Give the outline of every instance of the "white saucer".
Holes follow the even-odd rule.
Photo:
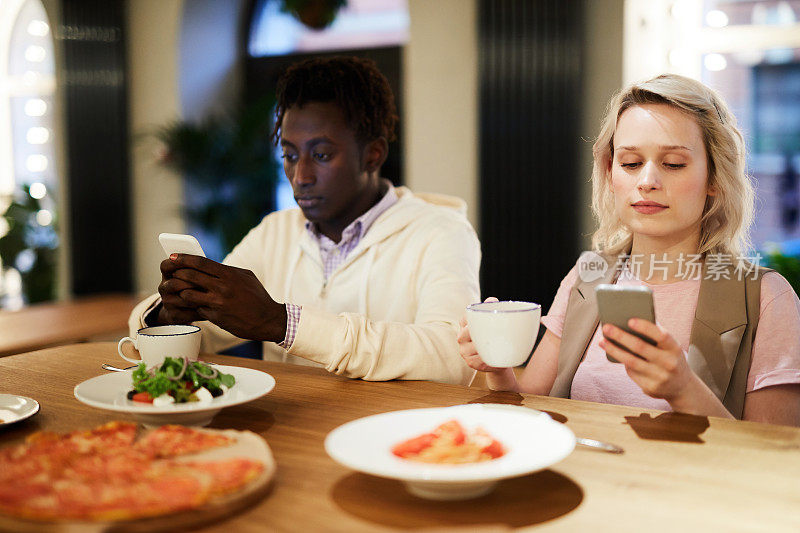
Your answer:
[[[150,404],[135,402],[127,399],[127,394],[132,388],[132,369],[121,372],[113,372],[89,379],[77,385],[74,390],[75,397],[80,401],[93,407],[130,414],[137,421],[147,426],[154,426],[166,424],[178,424],[190,426],[204,426],[210,423],[214,416],[223,408],[248,402],[265,395],[275,387],[275,379],[267,373],[243,367],[216,365],[215,368],[224,373],[234,375],[236,383],[229,391],[207,403],[194,402],[155,407]]]
[[[38,402],[28,397],[10,394],[0,394],[0,427],[14,423],[23,420],[32,416],[39,411],[40,407]]]
[[[441,500],[455,500],[477,497],[490,492],[499,480],[524,475],[546,468],[568,456],[575,447],[575,436],[567,427],[552,420],[547,414],[529,408],[490,404],[472,404],[441,408],[416,409],[384,413],[363,418],[347,423],[335,429],[325,439],[325,449],[334,460],[357,471],[403,481],[410,493],[423,498]],[[428,464],[406,460],[392,454],[391,449],[395,444],[433,430],[439,425],[454,418],[470,431],[480,426],[506,447],[506,455],[490,461],[459,465]]]

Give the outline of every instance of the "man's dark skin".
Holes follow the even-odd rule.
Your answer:
[[[340,109],[331,102],[310,102],[301,107],[294,106],[287,109],[283,118],[280,141],[283,152],[284,170],[292,186],[294,195],[306,219],[316,224],[319,231],[335,242],[340,242],[342,230],[377,203],[386,191],[378,173],[388,154],[388,143],[384,137],[365,142],[359,140]],[[158,314],[158,324],[184,324],[201,320],[208,320],[240,338],[261,341],[281,342],[285,339],[287,318],[285,306],[272,298],[252,271],[221,264],[202,257],[183,254],[174,254],[161,263],[162,280],[158,288],[163,303]]]

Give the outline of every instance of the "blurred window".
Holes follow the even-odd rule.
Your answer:
[[[254,57],[275,56],[297,53],[371,48],[404,45],[408,38],[409,15],[406,0],[350,0],[339,10],[332,24],[322,30],[314,30],[305,25],[292,14],[283,9],[284,0],[259,0],[256,4],[248,47],[249,54]]]
[[[752,236],[754,246],[760,250],[776,246],[789,254],[800,254],[800,0],[733,1],[707,0],[703,3],[703,32],[711,32],[710,45],[702,54],[701,79],[722,93],[734,112],[745,135],[748,149],[748,169],[754,179],[757,191],[756,216]]]
[[[53,234],[49,226],[55,222],[55,204],[51,195],[58,182],[53,137],[55,118],[53,110],[55,90],[55,63],[53,38],[45,10],[40,0],[0,0],[0,214],[6,211],[13,194],[18,193],[22,185],[30,185],[30,196],[38,201],[42,208],[35,218],[35,226],[28,235]],[[13,308],[21,305],[19,275],[7,270],[0,273],[0,307]],[[20,254],[15,265],[3,265],[25,271],[25,254]],[[8,227],[0,227],[0,236],[8,232]],[[4,219],[0,219],[0,225],[6,226]]]
[[[53,100],[55,89],[55,66],[53,41],[45,11],[40,0],[0,2],[0,74],[0,194],[8,195],[21,183],[41,182],[50,185],[55,185],[54,146],[52,137],[54,121]]]
[[[409,39],[409,14],[407,0],[349,0],[338,10],[332,24],[321,30],[312,29],[299,20],[295,15],[284,10],[285,0],[256,0],[250,25],[248,41],[249,73],[255,75],[256,82],[248,80],[248,90],[258,92],[267,87],[272,91],[278,75],[292,62],[314,56],[327,56],[341,53],[365,56],[375,60],[392,85],[399,111],[401,103],[400,49]],[[276,148],[275,156],[280,172],[273,195],[275,209],[279,210],[297,207],[290,183],[284,178],[280,147]],[[382,169],[385,176],[396,184],[400,184],[400,155],[402,151],[399,142],[392,144],[388,158]],[[335,0],[322,0],[321,4],[335,4]],[[402,137],[402,126],[398,125],[398,137]]]
[[[720,92],[730,106],[746,139],[748,172],[753,176],[756,188],[756,214],[752,234],[753,245],[762,251],[775,245],[786,253],[800,255],[800,0],[626,0],[624,78],[626,84],[665,72],[673,72],[698,79]]]

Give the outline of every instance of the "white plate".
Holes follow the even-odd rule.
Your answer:
[[[0,394],[0,427],[31,417],[39,411],[40,406],[37,401],[27,397],[9,394]]]
[[[370,416],[347,423],[330,432],[325,441],[325,449],[334,460],[355,470],[378,476],[402,480],[412,494],[428,499],[451,500],[475,497],[488,493],[500,479],[515,477],[543,469],[567,457],[575,447],[575,436],[567,427],[554,421],[546,413],[522,407],[490,404],[473,404],[441,408],[417,409],[391,412]],[[435,465],[405,460],[392,454],[391,449],[395,444],[433,430],[440,424],[455,418],[469,431],[481,426],[505,446],[507,452],[502,457],[489,461],[464,465]]]
[[[130,414],[136,420],[147,426],[167,424],[179,424],[193,426],[205,426],[223,408],[248,402],[267,394],[275,387],[275,379],[267,373],[247,368],[230,366],[216,365],[215,368],[224,373],[234,375],[236,383],[229,391],[207,403],[194,402],[155,407],[150,404],[135,402],[127,399],[127,394],[132,388],[132,369],[121,372],[113,372],[89,379],[77,385],[74,390],[75,397],[80,401],[93,407]]]

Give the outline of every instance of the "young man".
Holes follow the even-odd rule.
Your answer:
[[[420,379],[466,384],[473,373],[459,356],[456,340],[459,318],[466,305],[479,299],[480,246],[466,218],[464,201],[439,195],[416,195],[379,177],[397,121],[393,97],[387,81],[370,60],[338,57],[305,61],[288,68],[277,87],[277,120],[273,138],[282,148],[285,172],[300,208],[268,214],[220,264],[198,256],[176,254],[161,263],[162,279],[158,293],[138,305],[129,321],[132,333],[147,324],[176,324],[203,321],[203,351],[218,351],[247,339],[264,341],[264,359],[316,364],[338,374],[367,380]]]

